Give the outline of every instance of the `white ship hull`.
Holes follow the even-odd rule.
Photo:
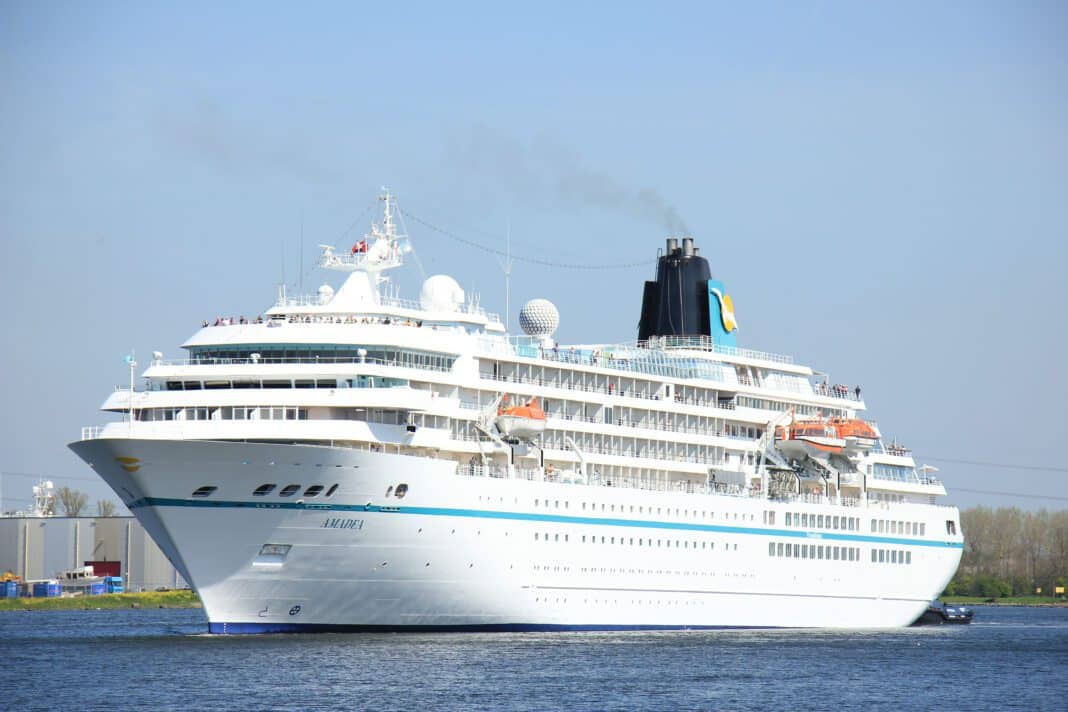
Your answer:
[[[960,536],[946,534],[945,521],[959,519],[951,508],[916,504],[894,505],[892,511],[719,495],[704,495],[457,475],[453,461],[330,447],[112,437],[80,441],[71,445],[117,492],[200,596],[213,633],[319,630],[490,630],[778,627],[887,628],[911,624],[943,589],[957,568],[962,549]],[[855,516],[865,525],[857,531],[815,531],[783,526],[786,511]],[[857,548],[858,560],[793,559],[769,556],[769,542]],[[927,537],[871,534],[866,519],[882,514],[926,523]],[[279,489],[288,484],[339,486],[333,496],[279,498]],[[908,565],[871,562],[872,547],[910,552]],[[260,553],[267,544],[291,547],[285,557]],[[251,493],[266,482],[279,488],[260,498]],[[204,485],[218,489],[200,500],[191,493]],[[409,485],[402,500],[393,494],[401,483]]]

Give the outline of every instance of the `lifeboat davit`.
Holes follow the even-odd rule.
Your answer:
[[[842,453],[846,447],[846,440],[840,437],[836,429],[827,421],[817,420],[815,421],[797,421],[786,427],[780,426],[776,428],[775,436],[778,449],[789,456],[798,457],[806,455],[825,460],[828,455]]]
[[[546,416],[544,411],[540,406],[535,396],[522,405],[508,406],[505,402],[498,410],[496,421],[497,428],[503,436],[529,439],[543,433],[546,426]]]

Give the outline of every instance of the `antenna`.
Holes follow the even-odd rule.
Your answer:
[[[304,222],[304,217],[302,212],[300,222],[300,241],[299,264],[299,273],[298,294],[303,294],[303,280],[304,272],[303,268]]]
[[[507,241],[506,255],[503,261],[499,255],[496,255],[497,262],[501,268],[505,278],[505,330],[507,334],[509,328],[510,318],[510,278],[514,262],[511,256],[510,245],[510,219],[506,227]]]

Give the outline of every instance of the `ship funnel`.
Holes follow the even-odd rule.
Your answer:
[[[714,344],[732,347],[737,345],[735,335],[737,324],[732,301],[721,281],[712,278],[708,260],[700,255],[692,237],[683,237],[680,249],[678,238],[667,238],[667,252],[658,258],[655,280],[645,282],[639,328],[638,340],[643,343],[654,337],[708,337]]]
[[[695,254],[693,237],[684,237],[680,250],[678,238],[667,238],[667,252],[658,258],[656,279],[645,283],[638,339],[644,342],[651,337],[666,336],[710,336],[708,282],[711,277],[710,268],[706,259]]]

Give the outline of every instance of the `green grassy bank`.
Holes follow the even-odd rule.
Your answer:
[[[65,598],[34,598],[0,599],[0,611],[74,610],[149,608],[200,608],[201,604],[195,593],[190,590],[111,594]]]
[[[1068,607],[1068,599],[1062,598],[1055,599],[1048,596],[1019,596],[992,598],[969,596],[954,596],[944,596],[943,602],[953,605],[976,605],[1029,606]]]

